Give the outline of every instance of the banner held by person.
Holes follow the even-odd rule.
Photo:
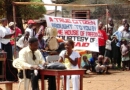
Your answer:
[[[67,18],[57,17],[49,16],[45,15],[46,20],[47,22],[47,26],[49,27],[53,27],[57,28],[58,32],[58,37],[60,37],[65,40],[70,39],[74,40],[75,42],[75,48],[73,49],[80,50],[87,50],[97,52],[99,51],[98,46],[98,20],[96,19],[73,19]]]

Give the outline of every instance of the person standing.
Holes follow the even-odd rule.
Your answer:
[[[29,32],[26,31],[24,35],[20,38],[19,39],[16,43],[16,45],[18,48],[18,50],[20,50],[25,47],[28,46],[29,42],[28,44],[29,37],[30,39],[29,34],[30,36]]]
[[[105,25],[105,27],[107,31],[105,32],[108,32],[108,29],[111,28],[113,29],[111,30],[114,30],[114,26],[113,19],[111,18],[108,19],[108,23],[109,24]]]
[[[107,35],[105,31],[103,29],[102,31],[103,25],[103,23],[101,21],[99,24],[98,31],[98,35],[99,49],[99,55],[103,55],[103,57],[105,52],[105,48],[107,37]]]
[[[126,39],[127,40],[127,44],[130,40],[130,33],[129,28],[129,24],[126,23],[124,26],[124,28],[122,32],[120,33],[122,34],[121,39]]]
[[[14,27],[15,23],[14,22],[10,22],[9,25],[8,25],[11,30],[11,32],[14,32],[15,30],[15,35],[12,35],[11,38],[10,42],[12,46],[12,51],[13,55],[14,53],[15,45],[14,47],[15,43],[15,39],[16,37],[17,39],[18,35],[22,34],[21,29],[16,26],[14,30]],[[15,53],[16,55],[16,52]]]
[[[35,32],[33,25],[34,27],[35,22],[32,20],[28,20],[27,25],[28,23],[28,26],[25,31],[25,32],[28,31],[30,35],[30,37],[35,37],[36,33],[36,30]]]
[[[73,50],[74,46],[74,42],[70,39],[66,41],[65,44],[65,48],[66,50],[61,51],[61,53],[59,55],[60,57],[58,61],[65,64],[66,68],[69,69],[79,69],[78,64],[78,58],[80,58],[80,57],[79,53]],[[71,75],[72,82],[73,88],[73,90],[79,90],[79,75]],[[67,76],[66,80],[67,78],[66,83],[66,89],[69,90],[70,90],[70,82],[69,84],[70,75],[67,75]]]
[[[126,19],[122,19],[122,25],[118,28],[118,32],[119,30],[120,32],[124,30],[124,25],[128,23]],[[129,29],[130,31],[130,28]]]
[[[12,59],[13,61],[12,56],[12,47],[10,43],[10,40],[11,36],[15,34],[15,32],[11,32],[11,31],[7,26],[8,20],[6,18],[2,18],[1,21],[2,26],[0,26],[0,30],[2,33],[1,39],[2,37],[1,41],[2,45],[2,51],[3,49],[6,53],[7,51],[6,65],[6,74],[5,72],[6,76],[5,74],[5,80],[12,81],[17,81],[17,77],[16,73],[17,75],[17,71],[14,67],[13,69],[12,63]]]

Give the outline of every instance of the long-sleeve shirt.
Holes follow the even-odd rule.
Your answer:
[[[20,49],[19,56],[19,60],[23,61],[22,62],[21,66],[25,69],[30,69],[31,65],[38,65],[42,64],[42,66],[45,62],[45,61],[42,56],[41,52],[38,50],[35,51],[34,54],[36,57],[36,58],[34,61],[32,57],[34,56],[33,55],[31,49],[30,50],[29,46],[26,47],[21,50]]]
[[[116,45],[118,47],[120,47],[121,43],[120,42],[122,38],[120,37],[122,37],[122,33],[120,31],[116,31],[113,35],[115,35],[117,37],[118,41]]]

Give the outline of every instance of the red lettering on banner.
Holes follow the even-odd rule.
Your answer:
[[[89,43],[83,42],[75,42],[75,46],[80,47],[88,47],[89,45]]]
[[[84,34],[84,31],[80,31],[80,36],[84,36],[85,32]]]
[[[87,20],[83,20],[82,23],[84,24],[95,25],[96,25],[95,21]]]
[[[64,30],[66,36],[67,35],[77,35],[78,37],[79,33],[78,35],[78,30]]]
[[[63,35],[63,30],[58,30],[58,35]]]
[[[96,25],[96,22],[91,20],[73,20],[72,18],[72,22],[75,24],[87,24],[92,25]]]
[[[50,16],[49,18],[50,22],[53,22],[53,20]]]
[[[70,19],[62,18],[53,18],[58,22],[67,23],[71,23],[71,20]]]
[[[86,32],[86,36],[91,37],[98,37],[98,33],[96,32]]]

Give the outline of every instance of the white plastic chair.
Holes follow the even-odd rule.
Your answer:
[[[20,90],[21,83],[23,82],[24,84],[24,90],[29,90],[30,80],[31,79],[27,79],[25,75],[25,69],[22,69],[24,68],[20,65],[22,64],[20,60],[19,59],[15,59],[13,62],[13,67],[18,69],[23,70],[23,79],[21,79],[19,78],[18,90]]]

